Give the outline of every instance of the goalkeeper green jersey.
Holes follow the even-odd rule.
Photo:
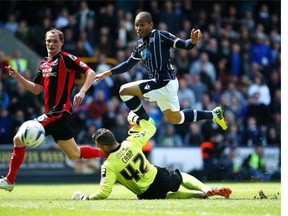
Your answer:
[[[150,138],[155,134],[156,128],[152,122],[142,119],[139,124],[141,128],[140,132],[128,137],[127,139],[120,144],[118,148],[111,152],[106,160],[101,167],[101,180],[99,189],[93,194],[89,196],[89,199],[103,199],[107,198],[110,194],[112,190],[113,184],[117,181],[126,187],[130,190],[137,195],[139,195],[146,191],[147,189],[153,182],[157,173],[156,167],[150,163],[142,152],[142,148]]]

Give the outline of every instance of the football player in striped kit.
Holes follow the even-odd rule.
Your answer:
[[[169,50],[171,47],[189,50],[193,48],[202,37],[202,32],[198,29],[191,29],[190,38],[186,40],[177,37],[169,32],[161,30],[153,29],[153,23],[151,14],[148,12],[140,12],[135,19],[135,29],[140,39],[136,43],[131,55],[128,59],[111,69],[96,75],[96,81],[99,81],[110,75],[120,74],[128,71],[140,61],[143,61],[144,64],[149,77],[149,80],[138,80],[122,85],[119,92],[122,101],[124,101],[128,108],[142,118],[148,120],[149,116],[141,104],[141,98],[151,102],[155,101],[170,123],[175,124],[181,124],[185,122],[194,122],[205,119],[214,121],[225,131],[227,127],[223,114],[223,109],[219,106],[210,111],[202,111],[190,109],[180,110],[180,106],[177,94],[179,85],[174,69],[171,63]],[[137,132],[138,128],[132,128]],[[135,131],[129,131],[130,134]]]

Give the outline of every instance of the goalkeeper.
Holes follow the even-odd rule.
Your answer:
[[[156,130],[154,122],[151,118],[149,120],[141,119],[131,111],[128,116],[128,122],[136,127],[140,128],[140,132],[134,134],[130,134],[126,140],[119,144],[110,130],[102,128],[97,130],[92,138],[95,143],[108,157],[101,167],[101,180],[100,185],[96,192],[88,195],[78,191],[73,194],[72,199],[77,200],[93,200],[106,199],[112,191],[113,185],[117,181],[137,195],[138,199],[177,199],[200,198],[206,198],[211,196],[218,195],[228,198],[232,192],[229,188],[223,187],[210,188],[194,177],[186,173],[182,173],[178,169],[174,170],[170,170],[166,168],[162,168],[152,165],[143,154],[142,147],[154,134]]]

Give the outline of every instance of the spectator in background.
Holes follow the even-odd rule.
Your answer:
[[[97,130],[97,129],[94,124],[87,124],[85,127],[85,129],[82,129],[77,137],[78,144],[79,142],[81,145],[86,144],[84,145],[89,145],[92,141],[92,136]]]
[[[183,145],[183,141],[179,135],[175,131],[174,125],[169,124],[168,123],[162,133],[160,133],[157,141],[157,145],[161,147],[182,147]]]
[[[45,38],[45,33],[52,28],[52,20],[48,17],[44,17],[41,22],[41,24],[36,26],[34,30],[33,40],[34,48],[35,46],[34,50],[38,50],[37,51],[40,56],[45,56],[46,54],[46,50],[45,41],[43,41],[43,38]],[[66,38],[65,40],[65,45],[66,43]],[[66,37],[66,34],[65,35]],[[67,42],[68,44],[68,41]]]
[[[24,112],[24,119],[26,120],[35,118],[39,114],[40,116],[40,108],[41,106],[39,101],[36,96],[31,94],[27,92],[25,87],[19,83],[18,84],[17,82],[15,91],[12,92],[12,94],[9,106],[9,112],[13,115],[15,115],[18,110],[20,110]]]
[[[184,143],[185,146],[197,146],[197,147],[204,141],[204,137],[202,135],[200,130],[200,126],[197,124],[190,123],[189,126],[189,130],[188,130],[185,132]]]
[[[184,76],[189,73],[189,67],[190,63],[189,52],[180,49],[176,51],[175,59],[175,63],[177,68],[177,75],[181,80],[181,78],[185,78]]]
[[[5,108],[6,110],[10,105],[10,97],[9,92],[5,89],[4,88],[2,80],[0,78],[0,110]]]
[[[242,71],[242,63],[241,48],[239,44],[237,43],[233,43],[232,46],[232,52],[230,56],[231,56],[228,60],[229,62],[230,70],[229,70],[231,75],[237,77],[237,79],[241,79],[240,78],[243,72]]]
[[[76,43],[76,45],[75,50],[71,52],[73,55],[81,57],[89,57],[89,54],[87,50],[85,49],[83,41],[79,40]]]
[[[107,103],[107,109],[103,116],[102,124],[103,126],[104,127],[110,130],[114,127],[116,126],[116,118],[117,114],[118,104],[116,104],[113,100],[109,100]]]
[[[200,74],[201,71],[205,71],[208,75],[211,80],[212,83],[215,83],[216,79],[216,73],[215,66],[209,59],[209,57],[207,53],[206,52],[202,52],[200,55],[199,59],[195,61],[195,62],[190,65],[189,74],[192,76],[196,74]]]
[[[224,97],[225,95],[226,100],[230,102],[231,104],[232,98],[232,97],[236,97],[238,102],[243,105],[247,104],[247,102],[245,98],[244,97],[243,93],[239,90],[238,89],[236,85],[236,82],[231,80],[232,81],[229,81],[227,85],[227,89],[223,92]]]
[[[117,114],[115,124],[115,126],[111,127],[111,131],[115,134],[115,138],[117,138],[117,140],[121,141],[121,142],[125,140],[127,137],[127,131],[128,127],[127,122],[123,114]]]
[[[107,77],[107,78],[98,82],[94,82],[93,84],[94,92],[93,94],[95,98],[98,90],[100,90],[104,92],[105,96],[105,100],[106,102],[110,100],[111,96],[111,92],[114,85],[114,82],[112,78],[111,77]],[[98,63],[96,67],[96,73],[100,73],[102,71],[108,70],[112,67],[111,65],[107,63],[107,58],[105,54],[104,53],[100,53],[98,59]]]
[[[268,121],[269,123],[270,115],[269,108],[268,106],[264,104],[259,102],[260,95],[259,92],[255,92],[252,96],[248,98],[248,103],[246,116],[247,118],[252,117],[256,119],[257,125],[267,125]]]
[[[268,141],[269,140],[273,141],[271,142],[275,144],[276,144],[277,141],[281,149],[281,112],[279,111],[276,112],[271,115],[272,121],[269,123],[268,128],[267,143],[270,144]],[[269,130],[273,130],[272,132]],[[275,134],[276,133],[276,136],[275,138]],[[272,128],[274,128],[273,129],[269,129]],[[275,133],[274,133],[274,131],[275,129]],[[279,140],[280,142],[278,142]]]
[[[209,57],[209,60],[215,67],[220,59],[225,57],[225,56],[230,54],[229,51],[230,53],[229,45],[229,41],[224,39],[222,42],[222,43],[225,42],[228,44],[227,48],[224,46],[220,47],[220,50],[219,47],[218,42],[216,38],[211,37],[208,42],[208,43],[205,48],[205,52],[207,53]],[[225,53],[226,52],[228,53]]]
[[[98,22],[100,26],[100,41],[101,39],[101,29],[106,28],[104,29],[109,29],[109,37],[108,42],[114,48],[115,43],[111,44],[111,41],[116,41],[117,37],[117,32],[119,21],[117,11],[115,8],[114,4],[113,4],[109,2],[107,5],[101,8],[100,8],[97,18],[98,16]],[[106,56],[112,56],[114,53],[115,48],[111,50],[113,51]],[[101,50],[104,51],[104,49]],[[108,35],[104,35],[107,36],[108,36]]]
[[[229,143],[227,144],[232,147],[236,147],[245,144],[241,142],[243,141],[242,138],[242,134],[240,129],[239,128],[237,123],[233,122],[234,123],[229,124],[229,132],[225,134],[225,141]]]
[[[273,116],[273,113],[279,112],[280,114],[281,110],[281,90],[280,88],[276,90],[275,91],[273,97],[273,99],[270,104],[269,109]]]
[[[265,77],[269,77],[270,69],[269,71],[272,61],[272,50],[270,46],[266,43],[267,37],[263,32],[260,32],[255,35],[255,40],[252,44],[249,51],[249,56],[251,64],[257,63],[256,64],[259,66],[262,73]]]
[[[81,41],[83,44],[84,51],[85,49],[88,54],[87,57],[93,57],[94,53],[93,47],[89,40],[88,39],[87,34],[85,30],[82,30],[81,32],[80,30],[79,41]]]
[[[258,97],[257,103],[262,104],[266,105],[264,106],[269,106],[271,101],[271,97],[270,93],[269,88],[264,82],[264,77],[260,74],[256,74],[254,78],[254,83],[252,83],[248,89],[248,96],[251,97],[255,94],[258,93],[259,95],[259,99]]]
[[[86,26],[84,30],[86,32],[87,36],[87,40],[91,45],[93,48],[94,50],[96,42],[97,41],[98,41],[99,36],[98,31],[98,27],[97,29],[98,23],[96,23],[94,19],[90,18],[87,21]]]
[[[89,8],[88,2],[86,1],[80,1],[79,5],[78,9],[79,8],[75,15],[76,25],[76,32],[81,31],[85,29],[87,25],[87,23],[89,19],[94,20],[95,18],[95,12]]]
[[[112,42],[111,44],[112,38],[110,34],[112,33],[108,27],[102,27],[100,30],[99,40],[96,42],[95,49],[97,49],[107,56],[115,57],[114,56],[114,45]]]
[[[185,80],[187,77],[188,82],[188,86],[194,93],[196,101],[196,103],[201,103],[203,95],[207,94],[208,93],[208,89],[207,85],[204,84],[201,80],[200,74],[198,72],[196,75],[195,73],[192,77],[190,76],[185,76]]]
[[[77,44],[76,43],[76,42],[73,30],[70,28],[66,28],[64,34],[65,34],[64,38],[65,42],[63,45],[63,50],[67,51],[65,52],[73,53],[75,52]]]
[[[55,27],[58,29],[65,29],[69,24],[69,15],[70,17],[69,10],[66,8],[64,8],[60,10],[58,15],[55,21]]]
[[[21,51],[18,49],[16,49],[13,53],[13,55],[9,61],[9,65],[14,68],[22,74],[28,69],[28,60],[24,57],[22,55]]]
[[[189,106],[184,108],[189,108],[193,106],[196,102],[195,94],[194,93],[188,86],[187,80],[183,79],[179,79],[179,89],[177,93],[179,99],[179,103],[182,104],[182,102],[184,99],[188,100]]]
[[[210,134],[206,134],[204,140],[200,145],[201,152],[203,163],[203,171],[206,178],[211,179],[218,178],[217,172],[219,163],[217,155],[218,154],[217,138],[217,134],[214,132],[210,132]]]
[[[117,43],[116,47],[119,49],[126,47],[128,42],[129,41],[131,40],[130,36],[130,32],[126,27],[126,20],[122,18],[122,20],[121,18],[119,22],[118,33],[117,40],[116,45]]]
[[[241,143],[245,145],[250,147],[253,146],[261,144],[261,132],[260,128],[257,124],[257,122],[256,118],[251,116],[252,117],[248,117],[247,122],[247,124],[244,130],[244,132]]]
[[[16,31],[17,32],[19,25],[19,23],[18,23],[16,15],[14,13],[10,13],[8,19],[8,21],[6,23],[4,29],[5,27],[5,30],[13,35],[15,35]]]
[[[275,70],[273,70],[270,75],[269,79],[267,79],[267,86],[268,86],[271,97],[272,100],[274,101],[275,100],[275,96],[279,93],[275,93],[281,89],[281,75],[279,71]],[[272,107],[274,102],[270,102],[270,107],[272,104]]]
[[[268,128],[267,137],[267,143],[270,145],[277,146],[281,144],[281,141],[279,133],[277,133],[277,131],[275,127],[270,127]]]
[[[105,96],[104,91],[100,90],[99,89],[96,93],[95,99],[88,104],[87,107],[87,115],[88,119],[87,120],[87,124],[92,124],[97,128],[101,128],[102,126],[103,117],[107,110],[107,104],[105,101]]]
[[[2,108],[4,107],[0,108],[0,144],[10,144],[12,141],[13,136],[12,125],[13,120],[7,108]],[[1,90],[0,92],[1,94]],[[0,102],[1,104],[1,100]]]
[[[4,80],[5,75],[7,78],[8,76],[8,74],[6,72],[5,67],[8,66],[8,62],[5,58],[5,56],[4,52],[0,51],[0,80]]]
[[[19,26],[15,34],[15,36],[26,44],[30,47],[31,45],[33,48],[33,37],[32,32],[28,25],[26,20],[20,20]]]
[[[176,34],[181,28],[182,16],[180,9],[179,12],[181,13],[174,13],[178,11],[174,11],[174,10],[173,6],[174,2],[169,0],[167,1],[165,1],[162,9],[159,13],[159,21],[165,23],[168,27],[168,29],[166,29],[172,33],[172,34]],[[176,2],[175,3],[176,5]]]
[[[268,181],[272,178],[271,177],[270,175],[266,173],[265,162],[264,157],[263,159],[264,153],[264,147],[261,145],[256,145],[254,151],[255,152],[250,153],[243,161],[241,169],[242,169],[242,172],[244,172],[246,176],[249,180],[262,181]]]

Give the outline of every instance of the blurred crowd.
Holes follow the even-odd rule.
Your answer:
[[[128,58],[137,38],[134,28],[134,17],[140,11],[147,10],[152,14],[155,28],[167,30],[183,39],[190,38],[189,34],[192,28],[200,28],[203,34],[203,40],[191,51],[171,49],[171,59],[179,80],[179,99],[182,109],[189,108],[203,110],[211,110],[218,105],[223,105],[229,130],[223,131],[215,124],[208,121],[179,125],[172,125],[168,123],[155,103],[145,103],[145,108],[157,124],[158,131],[153,138],[154,145],[171,147],[176,146],[199,146],[210,142],[219,156],[226,147],[235,148],[239,146],[276,146],[281,148],[281,44],[280,1],[192,1],[188,0],[176,1],[112,1],[53,1],[9,1],[5,7],[0,7],[0,28],[10,33],[30,47],[42,57],[46,56],[44,36],[46,31],[54,27],[63,30],[65,37],[63,50],[80,57],[90,57],[98,59],[96,63],[87,63],[97,72],[102,72],[114,66],[106,60],[113,58],[117,64]],[[133,80],[146,78],[145,67],[140,63],[127,73],[113,76],[94,84],[88,93],[82,106],[74,109],[73,125],[78,143],[91,143],[91,135],[100,127],[106,127],[113,131],[119,141],[125,140],[128,126],[126,118],[129,111],[119,98],[118,92],[121,85]],[[25,76],[33,79],[35,72],[29,69],[29,60],[16,48],[14,54],[8,58],[0,50],[0,144],[12,143],[13,136],[22,122],[40,115],[43,109],[41,96],[34,96],[12,80],[3,69],[6,64],[12,65]]]

